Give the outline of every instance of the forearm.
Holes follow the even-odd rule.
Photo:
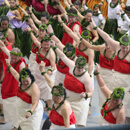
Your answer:
[[[0,48],[8,57],[10,54],[10,52],[1,40],[0,41]]]
[[[92,73],[93,68],[93,64],[88,64],[88,72],[90,76]]]
[[[40,25],[41,23],[41,21],[37,19],[37,17],[32,13],[34,12],[31,12],[31,16],[34,21],[37,25]]]
[[[15,16],[15,19],[19,21],[23,21],[22,20],[21,16]]]
[[[6,5],[9,7],[10,7],[10,5],[8,1],[9,0],[4,0]]]
[[[33,34],[31,31],[30,34],[32,40],[38,48],[39,47],[41,46],[41,45],[39,41],[37,39]]]
[[[37,107],[39,102],[35,102],[37,103],[33,103],[31,109],[30,109],[33,113]]]
[[[44,75],[44,76],[47,82],[51,89],[52,87],[53,89],[54,84],[53,83],[47,74],[46,72]]]

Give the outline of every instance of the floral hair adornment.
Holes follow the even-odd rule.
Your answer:
[[[51,40],[50,36],[45,35],[42,40],[43,41],[47,41],[45,42],[51,41]]]
[[[12,54],[19,57],[23,55],[22,54],[21,52],[19,53],[15,53],[17,52],[10,51],[10,54]]]
[[[59,85],[55,86],[54,86],[51,91],[52,95],[57,96],[62,96],[64,93],[63,87]],[[60,93],[54,93],[54,89],[56,88],[59,92]]]
[[[47,28],[46,24],[40,24],[39,27],[40,30],[46,30]]]
[[[123,35],[119,40],[121,44],[122,45],[126,46],[130,45],[130,37],[126,35]],[[129,40],[127,41],[123,41],[124,36],[125,37]]]
[[[90,31],[86,30],[84,30],[84,32],[83,30],[81,34],[82,38],[87,39],[91,38],[90,37],[90,33],[91,35]],[[86,34],[87,32],[87,36]]]
[[[85,66],[87,61],[85,57],[81,56],[77,58],[79,59],[76,60],[76,65],[80,66],[81,67]]]
[[[72,55],[75,54],[76,50],[74,46],[71,44],[66,44],[66,45],[63,49],[63,53],[68,57],[74,56]],[[74,49],[71,51],[67,50],[68,47],[72,47]],[[67,53],[67,52],[72,52],[68,54]]]
[[[27,67],[26,67],[22,69],[19,74],[21,75],[19,76],[23,79],[27,79],[25,78],[29,77],[29,75],[26,70],[27,70]]]
[[[69,16],[74,16],[74,17],[78,16],[78,14],[68,13],[66,14]]]
[[[125,90],[123,89],[125,88],[119,87],[114,89],[112,94],[111,95],[112,98],[116,100],[121,99],[123,98]]]

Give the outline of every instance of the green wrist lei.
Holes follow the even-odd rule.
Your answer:
[[[30,110],[26,111],[31,113],[31,115],[33,115],[33,112]]]
[[[88,94],[86,93],[85,92],[86,96],[84,97],[86,101],[88,98]]]
[[[97,26],[93,28],[95,30],[99,27]]]
[[[31,29],[28,33],[30,34],[32,32],[33,34],[33,31]]]
[[[54,34],[55,33],[50,33],[50,37],[52,37]]]
[[[124,3],[126,3],[122,1],[121,4]]]
[[[53,70],[51,69],[49,69],[47,70],[53,72]]]
[[[22,56],[22,53],[16,53],[12,51],[10,51],[10,54],[12,54],[19,57]]]
[[[51,110],[51,107],[47,107],[47,111]]]
[[[47,28],[46,24],[40,24],[39,27],[40,30],[47,30]]]
[[[45,71],[46,72],[41,72],[41,75],[43,75],[47,72]]]
[[[92,75],[89,76],[92,77]]]
[[[71,4],[70,7],[73,7],[75,5]]]
[[[95,75],[99,75],[101,73],[99,72],[94,71],[93,75],[94,74]]]
[[[105,2],[101,1],[102,4]]]
[[[62,23],[65,23],[63,21],[62,22],[61,21],[59,25],[62,26]]]
[[[8,73],[9,71],[10,73],[9,68],[13,66],[9,65],[8,68]]]

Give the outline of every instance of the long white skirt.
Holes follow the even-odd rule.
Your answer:
[[[100,114],[99,120],[99,124],[103,126],[108,125],[112,125],[112,123],[107,122]]]
[[[81,98],[79,93],[77,93],[70,91],[66,89],[67,97],[68,97],[67,99],[69,102],[73,111],[74,111],[74,114],[76,118],[76,125],[79,125],[86,126],[88,114],[90,99],[89,97],[86,101],[84,98]]]
[[[6,121],[7,122],[11,125],[16,127],[17,129],[19,127],[18,116],[17,102],[16,104],[17,97],[15,96],[10,98],[4,99],[2,100],[4,112],[4,116]]]
[[[123,87],[125,90],[125,95],[123,101],[124,104],[126,109],[126,117],[130,117],[130,74],[125,74],[115,71],[113,71],[113,80],[114,88],[121,87]]]
[[[0,102],[2,105],[2,100],[1,89],[2,84],[0,84]]]
[[[35,70],[36,66],[36,54],[31,51],[31,52],[28,63],[28,68],[32,71],[30,72],[34,75]]]
[[[50,130],[57,129],[55,130],[60,129],[66,129],[65,126],[59,126],[52,123],[51,124]],[[72,126],[71,124],[69,128],[76,128],[74,123]]]
[[[18,113],[19,115],[19,124],[22,130],[40,130],[41,123],[43,115],[43,106],[40,100],[36,109],[33,113],[33,115],[29,118],[25,118],[25,115],[28,110],[30,110],[30,109],[32,105],[33,104],[29,104],[19,98],[17,98]]]
[[[101,76],[103,79],[107,87],[112,91],[113,91],[113,86],[112,88],[113,84],[113,74],[112,70],[100,67],[99,71],[101,75]],[[102,107],[103,104],[106,100],[106,98],[102,92],[100,87],[98,85],[99,102],[99,106]]]

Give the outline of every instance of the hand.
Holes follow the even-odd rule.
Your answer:
[[[62,21],[61,17],[62,16],[58,15],[58,22],[61,23]]]
[[[39,68],[41,72],[44,72],[45,70],[45,65],[46,63],[42,61],[41,62],[39,65]]]
[[[48,71],[47,74],[52,75],[52,72],[50,71]]]
[[[14,19],[16,16],[12,16],[8,19],[10,20]]]
[[[19,6],[19,9],[22,11],[23,15],[28,16],[28,14],[23,8]]]
[[[53,40],[51,40],[50,44],[53,48],[55,45],[55,41]]]
[[[99,6],[102,6],[104,4],[101,2],[100,1]]]
[[[120,12],[115,13],[118,15],[120,15]]]
[[[10,64],[10,57],[9,59],[5,59],[7,66],[11,65]]]
[[[117,32],[120,32],[121,30],[122,29],[118,27],[117,30]]]
[[[86,96],[85,92],[82,92],[81,94],[80,92],[80,96],[81,98],[85,98]]]
[[[29,12],[32,13],[32,4],[29,8]]]
[[[31,117],[31,113],[30,112],[26,112],[25,117],[26,118],[27,118]]]

